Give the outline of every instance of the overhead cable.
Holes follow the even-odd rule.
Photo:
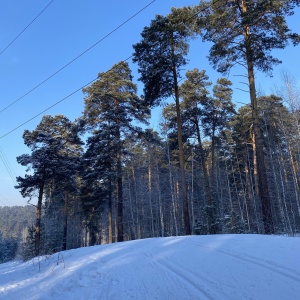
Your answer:
[[[157,0],[153,0],[148,4],[141,9],[121,24],[111,31],[88,48],[70,61],[51,75],[42,81],[27,92],[20,97],[18,98],[2,109],[1,108],[0,113],[4,112],[6,110],[19,101],[38,88],[63,70],[73,63],[85,54],[92,49],[111,35],[122,27],[127,23],[134,18],[143,11],[156,1]]]
[[[0,147],[0,159],[3,163],[4,166],[7,171],[7,172],[11,179],[14,184],[16,183],[15,180],[15,179],[12,169],[7,160],[2,149]]]
[[[0,200],[0,202],[1,204],[2,202],[3,206],[15,205],[13,203],[1,194],[0,193],[0,198],[1,196]],[[2,200],[1,199],[2,198],[3,200],[4,198],[5,202]]]
[[[87,86],[94,82],[99,78],[97,77],[78,89],[68,95],[47,108],[29,119],[13,129],[6,133],[1,136],[0,135],[0,140],[7,136],[21,127],[44,113],[57,105],[61,103],[73,95],[80,91]],[[210,6],[200,10],[187,20],[194,18],[200,13],[210,7]],[[119,63],[125,62],[132,58],[134,56],[132,55],[120,62]],[[105,74],[111,70],[112,70],[113,67],[103,73]],[[155,0],[148,4],[148,6],[155,1]],[[142,10],[146,8],[147,6],[142,9]],[[183,22],[182,22],[180,23],[185,23]],[[119,28],[121,26],[120,24]],[[0,113],[2,112],[1,110]]]
[[[42,10],[28,25],[13,39],[0,53],[1,56],[16,40],[25,32],[27,28],[31,26],[29,25],[33,25],[32,24],[44,11],[52,4],[54,0],[53,0],[49,2]]]
[[[98,77],[89,82],[83,86],[82,86],[65,97],[53,104],[49,107],[37,114],[21,124],[0,137],[0,139],[1,139],[18,129],[24,125],[28,123],[37,117],[41,115],[52,108],[64,101],[73,95],[80,91],[84,88],[92,83],[98,79]],[[121,62],[124,62],[133,57],[131,56],[126,59]],[[109,72],[112,68],[107,71],[103,73],[105,73]]]

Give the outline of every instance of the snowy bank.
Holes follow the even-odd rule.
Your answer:
[[[24,263],[15,261],[0,265],[0,299],[9,300],[34,300],[38,299],[47,300],[61,299],[66,300],[82,299],[89,300],[93,299],[118,300],[136,299],[149,300],[155,299],[164,300],[218,299],[239,300],[247,299],[260,300],[300,300],[300,238],[276,236],[248,235],[216,235],[214,236],[200,236],[156,238],[76,249],[58,253],[49,257],[45,257]]]

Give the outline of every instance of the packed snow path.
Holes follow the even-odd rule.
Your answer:
[[[145,300],[165,300],[219,299],[238,300],[248,299],[259,300],[300,300],[300,238],[254,235],[217,235],[215,236],[199,236],[147,239],[71,250],[25,263],[19,262],[12,262],[0,265],[0,299],[7,300],[33,300],[37,299],[50,300],[60,299],[67,300],[89,300],[93,299],[120,300],[138,299]]]

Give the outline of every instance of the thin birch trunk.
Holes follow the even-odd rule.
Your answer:
[[[42,204],[44,189],[44,182],[42,181],[41,185],[40,183],[39,191],[37,207],[36,215],[35,234],[35,256],[37,256],[40,254],[41,242],[41,220]]]
[[[157,181],[158,199],[159,206],[160,224],[161,230],[160,234],[163,238],[165,235],[165,228],[164,217],[163,208],[161,192],[160,185],[160,178],[158,164],[156,159],[155,163],[156,162]]]
[[[63,233],[63,240],[62,251],[68,250],[67,249],[67,244],[68,226],[68,215],[69,195],[68,191],[65,192],[64,207],[64,216]]]
[[[150,209],[151,227],[151,232],[153,238],[155,236],[154,227],[154,216],[153,212],[152,195],[152,176],[151,159],[150,154],[149,152],[148,161],[148,184],[149,202]],[[148,150],[150,153],[149,149]]]
[[[173,178],[171,163],[170,156],[169,145],[167,145],[168,164],[169,174],[169,180],[171,191],[172,208],[173,214],[173,219],[175,231],[175,236],[178,236],[178,229],[176,213],[176,208],[175,201],[174,190],[173,185],[174,187]]]
[[[236,149],[237,148],[234,148],[236,161],[237,161],[239,176],[240,181],[242,186],[243,195],[244,203],[246,210],[247,222],[248,228],[248,232],[252,231],[251,230],[249,214],[248,205],[247,200],[245,194],[245,189],[244,184],[243,182],[240,168],[237,154]]]
[[[284,167],[284,163],[281,151],[280,153],[280,161],[278,155],[277,156],[277,160],[279,165],[281,165],[281,167],[279,169],[279,173],[281,186],[282,192],[283,200],[281,204],[282,207],[280,208],[282,209],[281,213],[283,214],[285,222],[285,224],[284,224],[288,232],[289,231],[292,235],[293,231],[290,220],[289,215],[287,208],[286,192],[284,182],[283,184],[283,179],[282,170]]]
[[[245,165],[246,169],[246,176],[248,173],[249,179],[249,190],[251,190],[253,205],[255,213],[256,222],[257,228],[257,233],[261,233],[260,227],[258,214],[259,214],[256,201],[257,197],[257,195],[255,191],[255,189],[253,189],[253,185],[255,186],[255,184],[253,184],[252,172],[251,173],[248,167],[248,166],[250,167],[251,166],[250,161],[248,146],[246,144],[246,149],[247,161]]]

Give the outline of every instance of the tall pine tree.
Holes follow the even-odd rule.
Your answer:
[[[256,93],[254,69],[257,69],[264,72],[270,73],[274,65],[281,62],[270,54],[273,49],[284,49],[290,40],[295,45],[300,42],[300,38],[298,34],[292,33],[287,24],[286,17],[293,14],[294,7],[300,5],[300,1],[283,1],[279,0],[269,1],[256,0],[251,1],[243,0],[235,1],[201,1],[199,6],[201,9],[201,13],[198,19],[198,24],[202,31],[203,40],[212,42],[213,44],[210,50],[209,59],[217,70],[223,73],[227,72],[238,63],[244,65],[247,71],[252,111],[252,117],[256,148],[258,174],[259,194],[262,202],[263,218],[265,233],[270,234],[274,232],[269,191],[267,180],[263,144],[263,136],[259,124],[259,112]]]
[[[124,148],[124,139],[126,136],[133,135],[140,132],[140,128],[131,123],[137,121],[145,122],[149,115],[149,111],[142,100],[137,95],[137,86],[132,81],[133,78],[127,62],[121,62],[116,64],[109,70],[98,75],[98,80],[82,91],[86,94],[84,101],[85,101],[84,118],[88,128],[92,130],[98,129],[98,133],[106,131],[113,139],[115,150],[115,158],[117,185],[117,220],[118,228],[117,241],[123,241],[124,237],[123,228],[123,199],[122,156]],[[96,130],[93,134],[97,134]]]
[[[190,36],[190,30],[185,26],[183,22],[179,22],[175,10],[174,15],[165,17],[158,14],[152,22],[149,27],[145,27],[142,33],[142,40],[133,46],[135,51],[133,61],[138,63],[139,67],[138,71],[141,75],[140,79],[144,84],[144,101],[152,106],[159,105],[162,100],[174,95],[177,123],[177,133],[181,174],[181,183],[184,213],[184,220],[185,232],[187,235],[191,234],[190,216],[186,185],[185,164],[182,137],[182,126],[180,108],[179,81],[181,68],[187,64],[186,56],[189,48],[188,43]]]

